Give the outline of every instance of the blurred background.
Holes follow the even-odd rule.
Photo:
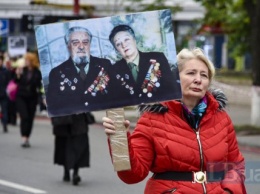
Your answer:
[[[212,86],[222,89],[228,98],[229,104],[227,110],[234,124],[240,148],[247,161],[246,166],[247,177],[246,182],[247,192],[251,194],[259,194],[260,134],[260,13],[260,1],[254,0],[0,0],[0,54],[4,59],[3,65],[13,73],[17,67],[22,67],[26,64],[24,57],[26,53],[31,52],[38,54],[34,29],[38,25],[82,19],[98,18],[131,13],[167,9],[171,9],[171,19],[166,21],[172,22],[175,41],[172,46],[178,52],[185,47],[199,47],[203,49],[214,64],[217,70],[217,74]],[[34,129],[31,149],[20,149],[20,142],[19,126],[20,118],[16,116],[15,102],[10,102],[10,118],[14,118],[8,122],[8,133],[4,129],[0,137],[0,194],[42,194],[46,193],[53,194],[110,193],[129,194],[143,192],[145,181],[134,186],[123,184],[118,178],[112,167],[107,145],[106,137],[103,132],[102,117],[106,115],[105,110],[93,112],[97,123],[90,127],[91,168],[82,172],[83,181],[77,189],[69,184],[64,183],[61,179],[62,168],[58,168],[52,163],[54,139],[52,135],[52,127],[46,112],[46,108],[42,98],[44,92],[42,88],[34,124]],[[134,123],[139,115],[134,107],[125,107],[126,117]],[[0,118],[2,113],[0,108]]]

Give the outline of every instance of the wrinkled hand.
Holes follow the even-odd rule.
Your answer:
[[[104,132],[105,130],[105,132],[108,136],[111,135],[115,134],[115,128],[114,121],[111,119],[107,117],[103,117],[102,120],[103,121],[103,125],[105,128]],[[124,124],[127,130],[129,130],[130,122],[131,121],[126,120],[125,119]]]

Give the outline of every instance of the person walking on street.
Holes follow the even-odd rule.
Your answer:
[[[173,100],[157,104],[139,106],[142,113],[132,134],[128,134],[128,142],[131,166],[131,170],[117,172],[120,179],[126,183],[131,184],[137,183],[145,179],[150,170],[153,173],[146,185],[144,192],[146,194],[212,194],[246,194],[245,183],[245,160],[239,149],[233,124],[228,114],[225,110],[227,99],[221,90],[209,88],[215,73],[215,67],[207,58],[201,49],[195,48],[193,49],[184,49],[179,52],[177,56],[178,67],[180,76],[182,95],[181,100]],[[103,126],[108,137],[116,133],[113,121],[107,117],[103,117]],[[125,120],[125,126],[129,129],[130,122]]]
[[[25,67],[17,67],[16,72],[15,81],[18,85],[18,89],[17,93],[16,102],[17,110],[19,114],[20,118],[20,131],[22,138],[23,142],[21,146],[25,148],[30,147],[29,139],[32,132],[37,103],[38,103],[38,97],[42,85],[41,81],[42,81],[41,73],[39,67],[38,56],[34,53],[28,53],[24,56],[25,60]]]
[[[8,102],[8,124],[15,125],[17,124],[17,117],[16,104],[15,99],[10,98],[10,97],[9,95]],[[7,60],[9,61],[6,61],[6,67],[10,74],[11,78],[10,80],[14,80],[14,79],[16,75],[15,70],[16,72],[16,68],[13,66],[12,65],[11,60]]]
[[[11,78],[11,76],[9,72],[4,66],[4,58],[1,54],[0,56],[0,97],[1,113],[2,115],[1,120],[3,128],[3,132],[6,133],[8,132],[8,126],[7,128],[8,120],[8,100],[7,91],[6,93],[7,86]]]
[[[51,120],[53,128],[53,135],[55,136],[54,149],[54,164],[62,165],[64,169],[63,181],[68,182],[71,180],[70,170],[73,170],[72,181],[73,185],[77,185],[81,181],[81,177],[79,175],[79,169],[85,167],[90,167],[90,152],[88,132],[89,128],[88,126],[89,124],[87,117],[87,113],[82,113],[80,114],[76,114],[72,115],[55,117],[51,117]]]

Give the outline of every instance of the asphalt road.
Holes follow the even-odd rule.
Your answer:
[[[21,142],[18,126],[9,126],[9,133],[5,134],[1,131],[0,136],[0,194],[26,194],[33,193],[38,194],[42,193],[55,194],[92,194],[94,193],[99,194],[103,193],[110,194],[114,194],[143,193],[144,183],[137,184],[134,186],[127,185],[120,181],[114,171],[108,151],[107,141],[101,125],[97,124],[91,126],[89,132],[91,152],[91,167],[81,169],[80,174],[82,178],[82,182],[78,186],[74,186],[70,183],[65,183],[62,181],[63,171],[63,167],[53,164],[53,147],[54,139],[52,134],[50,122],[46,120],[36,120],[31,138],[31,148],[25,149],[20,146]]]
[[[128,185],[119,180],[113,168],[108,151],[107,141],[101,124],[97,124],[91,125],[89,134],[91,151],[91,167],[79,170],[83,181],[78,186],[74,186],[70,183],[64,183],[62,180],[63,168],[53,164],[53,146],[54,140],[49,119],[36,119],[33,132],[31,138],[31,148],[25,149],[20,146],[21,142],[19,130],[19,126],[9,126],[9,133],[5,134],[0,131],[0,194],[39,194],[43,193],[52,194],[99,194],[103,193],[110,194],[142,194],[146,181],[133,185]],[[259,194],[260,182],[257,177],[259,173],[260,156],[259,152],[252,152],[247,150],[243,150],[247,161],[247,171],[251,180],[247,181],[248,194]],[[231,106],[228,111],[233,112],[231,116],[235,123],[241,122],[243,124],[251,121],[249,116],[250,110],[245,108],[238,108]],[[104,112],[99,115],[104,116]]]

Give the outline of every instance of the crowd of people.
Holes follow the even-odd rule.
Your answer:
[[[29,138],[31,134],[33,126],[33,122],[37,106],[39,104],[39,100],[42,95],[41,90],[42,85],[41,80],[41,73],[39,69],[39,63],[37,54],[33,52],[27,52],[24,56],[11,58],[8,54],[4,52],[0,54],[0,91],[1,113],[1,119],[3,128],[3,132],[8,133],[8,124],[13,125],[17,125],[17,115],[22,120],[19,124],[21,137],[22,137],[22,142],[21,146],[25,148],[30,147]]]
[[[17,125],[17,121],[19,117],[20,134],[22,139],[21,148],[27,148],[31,147],[30,139],[33,129],[33,125],[37,109],[40,111],[46,111],[47,107],[45,100],[44,92],[42,82],[42,76],[39,67],[40,67],[38,55],[34,52],[28,52],[21,57],[9,59],[6,54],[2,53],[0,55],[0,87],[1,119],[4,133],[8,133],[8,124]],[[64,167],[63,181],[68,182],[72,180],[73,185],[78,185],[82,178],[79,175],[79,169],[81,168],[90,166],[90,151],[88,137],[88,125],[95,121],[89,119],[88,114],[90,113],[83,113],[60,117],[51,117],[51,123],[53,127],[53,134],[55,138],[54,143],[54,154],[53,163]],[[70,170],[73,169],[73,174],[71,179]]]

